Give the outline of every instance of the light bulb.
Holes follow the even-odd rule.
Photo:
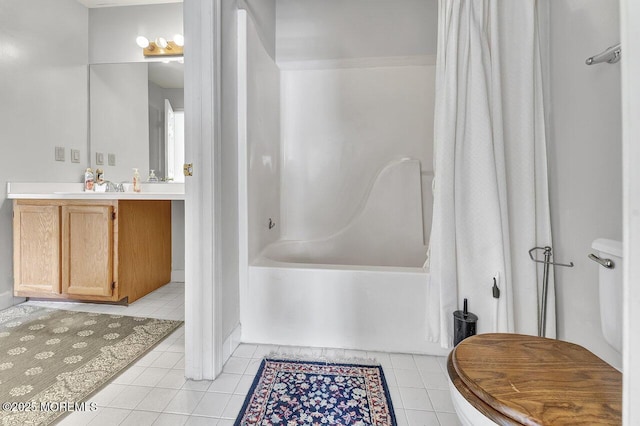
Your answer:
[[[183,47],[184,45],[184,36],[180,34],[176,34],[175,36],[174,34],[174,40],[173,40],[177,46]]]
[[[138,36],[136,39],[136,42],[139,47],[143,48],[147,48],[149,45],[150,44],[148,39],[146,37],[142,36]]]
[[[161,37],[157,37],[155,41],[158,46],[163,49],[167,48],[168,44],[167,40],[165,38]]]

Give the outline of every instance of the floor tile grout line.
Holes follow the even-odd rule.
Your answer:
[[[137,383],[137,376],[122,383],[110,383],[124,387],[133,386],[149,388],[145,398],[156,389],[175,393],[162,410],[138,408],[144,398],[133,408],[117,408],[109,405],[112,401],[99,408],[122,410],[128,412],[125,419],[135,411],[153,414],[158,416],[171,415],[211,419],[230,420],[222,416],[236,400],[246,398],[252,381],[255,377],[255,363],[260,362],[269,352],[307,355],[317,353],[321,356],[355,354],[362,356],[377,358],[385,371],[393,379],[388,386],[395,389],[392,401],[395,410],[399,411],[405,424],[409,424],[408,412],[423,412],[434,413],[439,423],[442,416],[448,417],[456,414],[448,411],[437,411],[433,399],[438,393],[448,391],[441,380],[446,380],[446,361],[440,357],[416,354],[348,350],[332,348],[324,348],[241,343],[252,348],[240,347],[230,355],[239,361],[238,367],[233,372],[225,371],[223,373],[235,376],[236,383],[230,388],[209,390],[216,381],[207,381],[207,387],[202,390],[189,388],[188,381],[174,385],[168,382],[164,384],[157,383],[153,385]],[[149,369],[166,370],[160,380],[170,374],[184,377],[184,325],[167,337],[163,344],[149,353],[158,354],[143,363],[146,365],[132,364],[130,368],[137,367],[139,371],[138,376]],[[211,416],[204,414],[194,414],[195,408],[187,414],[174,411],[165,411],[181,390],[200,393],[196,408],[206,393],[215,393],[228,397],[219,416]],[[170,291],[155,294],[149,299],[142,299],[138,305],[130,304],[131,309],[125,315],[184,320],[184,313],[167,313],[167,308],[175,306],[173,302],[183,298],[179,290],[184,290],[183,283],[180,288],[173,286]],[[400,390],[401,388],[412,389],[423,389],[431,409],[406,408]],[[114,313],[100,306],[85,307],[88,312]],[[160,362],[156,364],[157,360],[164,356],[170,356],[178,360],[164,365]],[[405,378],[397,382],[397,370],[405,370],[400,376]],[[72,310],[84,310],[79,306],[71,306],[62,308]],[[422,385],[418,386],[417,380],[407,378],[414,374]],[[430,384],[427,379],[430,375],[435,384]],[[121,314],[123,310],[116,307],[116,313]],[[413,385],[400,387],[400,383]]]

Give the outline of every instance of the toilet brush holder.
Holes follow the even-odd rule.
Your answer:
[[[463,310],[458,310],[453,313],[454,321],[454,345],[457,346],[460,342],[466,338],[476,334],[476,326],[478,318],[475,314],[468,312],[468,305],[466,297],[463,304]]]

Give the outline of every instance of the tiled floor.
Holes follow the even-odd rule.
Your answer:
[[[97,404],[99,410],[73,413],[62,421],[60,425],[172,425],[232,425],[240,409],[256,373],[262,357],[273,352],[288,354],[345,358],[352,357],[377,359],[383,367],[399,425],[459,425],[449,394],[445,371],[445,358],[438,357],[332,349],[284,347],[243,344],[239,346],[225,365],[223,373],[214,381],[193,381],[184,379],[184,327],[175,332],[98,393],[87,400]],[[109,305],[66,303],[28,302],[32,304],[50,306],[64,309],[183,320],[184,316],[184,287],[182,283],[171,283],[126,307]]]

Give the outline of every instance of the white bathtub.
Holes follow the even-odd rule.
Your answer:
[[[430,274],[422,267],[330,264],[312,263],[348,259],[358,253],[335,254],[336,259],[322,257],[322,252],[313,254],[313,244],[298,242],[278,242],[268,247],[258,259],[249,267],[248,294],[242,325],[242,340],[247,342],[284,345],[334,347],[366,350],[444,355],[448,352],[425,340],[426,294]]]
[[[285,345],[348,348],[377,351],[404,352],[444,355],[447,351],[426,340],[426,304],[430,275],[424,267],[427,249],[423,232],[423,205],[420,161],[404,158],[390,163],[381,170],[372,183],[361,206],[345,227],[326,237],[304,241],[279,240],[266,246],[249,265],[241,290],[241,340],[246,342]]]
[[[439,345],[425,341],[425,325],[426,291],[429,284],[429,273],[421,267],[330,265],[276,261],[262,256],[249,269],[248,305],[242,327],[242,340],[246,342],[301,346],[318,346],[379,351],[421,353],[436,355],[446,355]]]

